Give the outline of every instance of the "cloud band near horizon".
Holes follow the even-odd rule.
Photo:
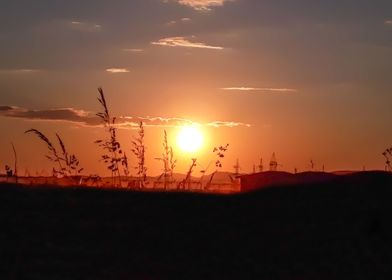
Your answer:
[[[102,125],[100,118],[96,117],[95,113],[73,108],[64,108],[41,110],[34,110],[13,106],[4,105],[6,106],[0,106],[0,117],[4,117],[22,119],[32,121],[54,121],[67,122],[82,126],[83,127],[98,127]],[[197,125],[216,128],[223,127],[233,128],[236,127],[250,127],[253,125],[235,121],[212,121],[205,123],[199,123],[188,119],[172,117],[152,117],[148,116],[144,117],[136,116],[122,116],[115,119],[117,128],[130,129],[136,129],[142,121],[146,127],[180,127],[186,125]]]
[[[20,69],[0,69],[0,74],[29,74],[41,72],[43,70],[38,69],[22,68]]]
[[[223,6],[226,2],[233,1],[235,0],[173,0],[170,2],[176,2],[181,5],[187,6],[199,11],[209,11],[214,7],[219,7]],[[163,0],[163,2],[167,3],[171,1],[169,0]]]

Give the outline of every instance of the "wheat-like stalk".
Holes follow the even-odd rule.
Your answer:
[[[77,157],[73,154],[69,154],[64,143],[64,142],[58,133],[56,133],[56,136],[62,151],[62,157],[61,159],[65,162],[66,168],[65,172],[68,174],[65,174],[70,176],[75,175],[79,175],[83,170],[83,168],[80,168],[79,165],[80,163]]]
[[[14,169],[15,183],[18,183],[18,170],[17,165],[18,161],[17,158],[17,154],[15,146],[13,143],[11,143],[14,155]]]
[[[168,145],[168,139],[166,130],[164,130],[163,146],[163,150],[162,157],[155,159],[161,161],[163,165],[163,170],[162,168],[163,173],[159,176],[158,180],[163,177],[164,179],[164,189],[167,189],[167,180],[169,177],[172,182],[174,169],[176,166],[176,160],[174,159],[174,155],[172,147]]]
[[[197,164],[197,159],[195,158],[191,158],[192,162],[189,168],[185,178],[178,184],[177,188],[180,189],[186,189],[186,186],[189,190],[191,187],[191,176],[193,172],[193,170]]]
[[[60,146],[62,155],[59,153],[53,143],[43,133],[36,129],[30,129],[24,133],[32,133],[36,135],[39,139],[45,143],[47,147],[49,152],[45,157],[58,165],[58,168],[53,168],[53,175],[55,176],[59,175],[64,176],[68,176],[79,175],[84,169],[79,167],[80,163],[75,154],[69,154],[63,141],[58,133],[56,133],[56,137]]]
[[[138,136],[133,138],[131,142],[133,147],[131,150],[137,159],[138,164],[135,168],[137,173],[138,178],[139,176],[140,187],[144,187],[147,175],[147,168],[145,165],[145,152],[146,148],[144,142],[145,131],[144,130],[143,122],[139,122],[139,127]]]
[[[115,125],[116,117],[111,117],[105,96],[102,88],[98,88],[99,95],[98,100],[102,107],[103,111],[96,114],[100,119],[102,123],[107,130],[109,137],[106,139],[100,139],[95,141],[95,143],[102,147],[107,153],[101,156],[101,159],[107,164],[107,168],[111,171],[112,177],[113,185],[116,186],[115,178],[118,177],[118,185],[121,186],[121,176],[120,165],[121,165],[126,176],[128,172],[128,160],[125,154],[121,149],[121,145],[117,139],[117,131]]]
[[[58,173],[62,175],[64,172],[64,168],[62,165],[62,159],[59,155],[55,147],[49,139],[48,137],[47,137],[41,132],[36,129],[31,129],[24,132],[27,133],[32,133],[36,135],[39,139],[45,143],[47,147],[49,152],[45,157],[58,165],[58,169],[54,169],[55,173]]]

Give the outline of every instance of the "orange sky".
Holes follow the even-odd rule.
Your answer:
[[[232,171],[238,157],[243,171],[249,173],[262,156],[266,165],[275,151],[282,170],[309,170],[311,158],[317,169],[335,170],[348,169],[384,169],[384,160],[381,154],[392,142],[391,126],[392,20],[388,13],[392,8],[391,1],[328,1],[310,2],[237,0],[233,1],[176,1],[144,0],[107,2],[103,0],[54,2],[47,0],[34,4],[17,0],[6,2],[0,12],[0,25],[2,41],[0,48],[0,168],[13,162],[10,142],[14,142],[19,154],[20,174],[27,168],[32,174],[51,169],[51,164],[44,158],[45,146],[32,135],[25,135],[24,130],[37,128],[53,139],[56,132],[60,133],[70,150],[79,157],[86,174],[109,174],[100,160],[101,150],[93,142],[104,134],[93,115],[99,111],[97,86],[104,88],[112,112],[123,123],[118,136],[129,155],[131,137],[137,133],[128,123],[143,120],[146,124],[147,165],[149,174],[155,175],[161,172],[160,163],[153,158],[160,157],[163,132],[166,128],[178,162],[178,173],[186,170],[192,157],[197,157],[203,167],[215,159],[212,150],[215,145],[230,144],[222,169]],[[185,119],[198,123],[206,140],[202,148],[196,155],[183,153],[176,147],[176,136]],[[131,157],[131,165],[137,161]]]

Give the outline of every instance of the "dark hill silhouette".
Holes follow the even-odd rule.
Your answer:
[[[226,172],[218,171],[220,172],[216,172],[213,178],[212,183],[225,183],[230,182],[236,178],[235,174],[230,172]],[[206,174],[202,179],[203,182],[208,182],[211,178],[212,174]]]
[[[291,183],[293,178],[293,174],[287,172],[277,171],[268,171],[264,172],[240,176],[241,180],[241,187],[242,191],[250,191],[269,186],[276,185],[283,185]]]
[[[384,173],[367,172],[354,174],[316,184],[294,185],[269,188],[247,193],[227,196],[184,193],[136,193],[117,190],[36,188],[7,185],[0,185],[0,279],[215,279],[316,279],[320,280],[343,279],[391,279],[392,261],[392,175]]]
[[[374,180],[372,179],[385,176],[390,176],[390,173],[379,171],[357,172],[338,172],[334,173],[318,172],[305,172],[294,174],[286,172],[272,171],[264,172],[240,176],[241,182],[241,190],[246,192],[268,187],[288,185],[298,185],[317,184],[330,182],[333,184],[338,182],[335,181],[346,181],[355,180],[359,181],[351,183],[360,183],[358,178]]]
[[[323,172],[302,172],[300,173],[294,174],[294,183],[298,184],[305,183],[320,183],[332,180],[337,178],[337,175],[331,173]]]

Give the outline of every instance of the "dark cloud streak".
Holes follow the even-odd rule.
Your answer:
[[[44,110],[33,110],[12,106],[0,106],[0,116],[5,117],[41,121],[57,121],[68,122],[86,127],[95,127],[103,125],[100,120],[94,113],[72,108],[64,108]],[[188,119],[180,118],[158,117],[122,116],[117,118],[116,119],[116,124],[118,128],[131,129],[137,129],[139,123],[142,122],[148,127],[177,127],[187,125],[197,125],[215,127],[249,127],[252,125],[234,121],[212,121],[204,124],[198,123]]]

